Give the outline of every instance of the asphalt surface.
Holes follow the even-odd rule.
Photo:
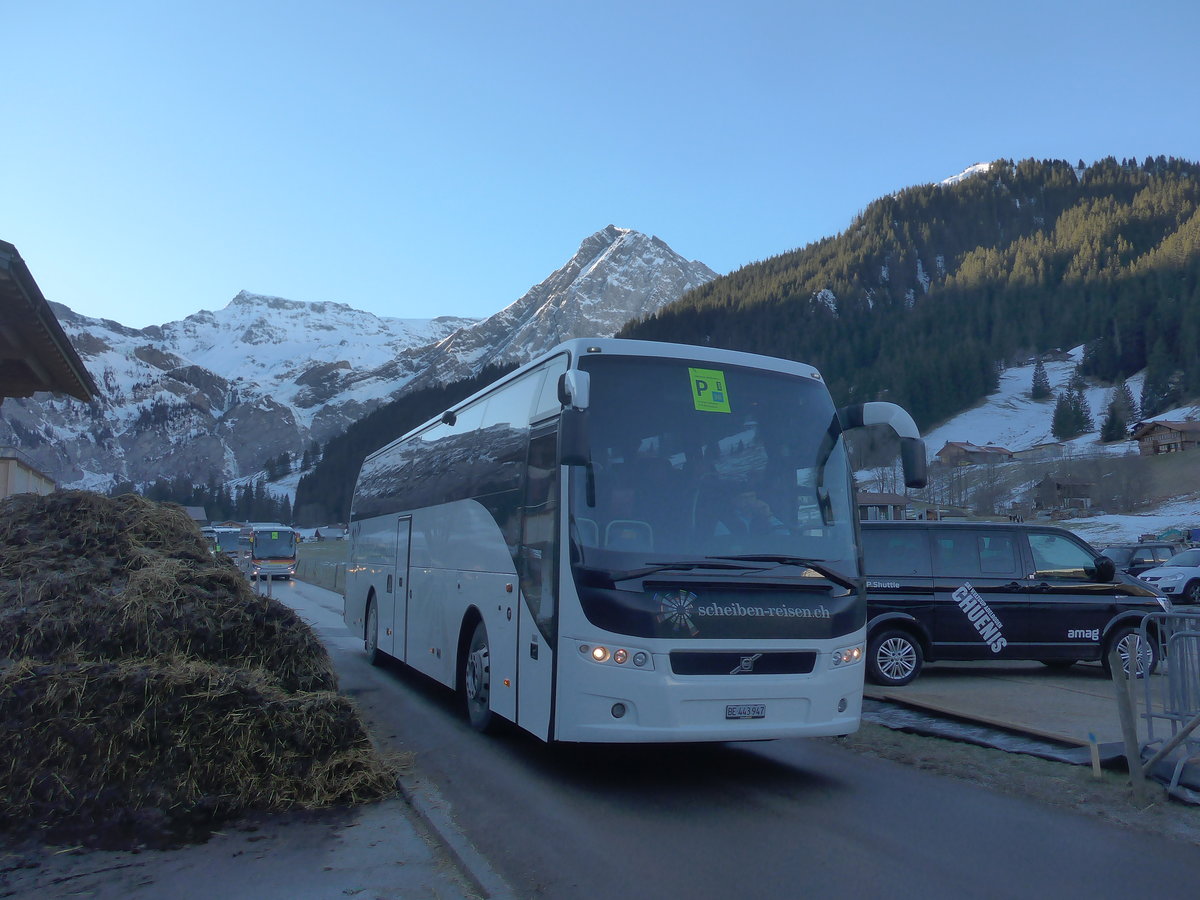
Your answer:
[[[341,896],[380,898],[508,898],[516,894],[463,834],[434,786],[412,771],[401,775],[399,798],[359,809],[254,817],[239,822],[206,843],[177,850],[98,854],[63,848],[6,854],[0,869],[0,897],[90,897],[255,898],[285,896],[302,900]],[[1087,746],[1093,735],[1099,743],[1120,743],[1120,722],[1113,686],[1098,666],[1079,665],[1063,673],[1035,664],[931,664],[914,683],[902,688],[867,688],[874,702],[902,706],[1079,747]],[[341,622],[341,596],[301,583],[275,589],[280,598],[301,605],[292,592],[304,595],[303,614],[335,655],[360,654],[361,642],[349,635]],[[377,671],[363,666],[347,666],[341,688],[352,696],[380,689]],[[816,768],[823,770],[837,761],[829,758]]]

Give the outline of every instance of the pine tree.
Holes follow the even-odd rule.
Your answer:
[[[1048,399],[1052,396],[1052,392],[1048,376],[1042,361],[1039,357],[1036,363],[1033,374],[1031,394],[1031,399],[1036,400],[1041,400]]]
[[[1083,434],[1096,430],[1094,419],[1083,388],[1078,388],[1073,391],[1069,402],[1076,435]]]
[[[1156,342],[1149,356],[1140,402],[1142,417],[1148,417],[1164,411],[1170,407],[1170,402],[1173,398],[1170,383],[1170,359],[1165,342],[1161,336]]]
[[[1107,443],[1122,440],[1127,437],[1127,431],[1132,411],[1132,394],[1123,380],[1119,385],[1113,388],[1100,430],[1100,440]]]
[[[1139,419],[1140,414],[1132,393],[1127,383],[1122,379],[1113,387],[1101,429],[1101,440],[1107,442],[1127,439],[1129,426]]]
[[[1052,417],[1052,434],[1058,440],[1067,440],[1076,436],[1074,416],[1071,407],[1069,391],[1062,391],[1056,397],[1056,402]]]

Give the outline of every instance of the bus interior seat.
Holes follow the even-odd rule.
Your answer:
[[[576,527],[579,543],[584,546],[600,547],[600,536],[598,523],[594,519],[583,517],[575,517],[574,521]]]
[[[605,531],[605,547],[609,549],[624,550],[631,550],[654,549],[653,530],[649,523],[637,520],[617,519],[607,524]]]

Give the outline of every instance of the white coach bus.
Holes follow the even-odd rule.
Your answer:
[[[900,435],[907,482],[924,484],[925,449],[910,415],[891,403],[868,403],[836,410],[818,372],[805,364],[719,349],[612,339],[567,341],[366,458],[353,496],[344,618],[375,663],[390,656],[462,693],[471,723],[484,731],[500,716],[544,740],[576,742],[725,741],[846,734],[858,728],[863,686],[865,603],[852,479],[842,435],[846,428],[882,423]]]

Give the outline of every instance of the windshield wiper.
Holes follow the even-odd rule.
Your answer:
[[[664,562],[649,561],[645,566],[625,571],[615,572],[610,572],[592,567],[583,567],[595,572],[601,572],[609,577],[614,583],[644,577],[664,571],[687,571],[697,569],[711,569],[744,571],[752,567],[742,563],[712,561],[717,558],[710,557],[700,560],[695,559]]]
[[[821,563],[802,557],[778,554],[752,554],[748,555],[718,556],[706,558],[719,560],[724,559],[753,562],[773,562],[782,565],[791,565],[807,569],[816,572],[828,580],[850,590],[856,589],[856,584],[847,576]]]

